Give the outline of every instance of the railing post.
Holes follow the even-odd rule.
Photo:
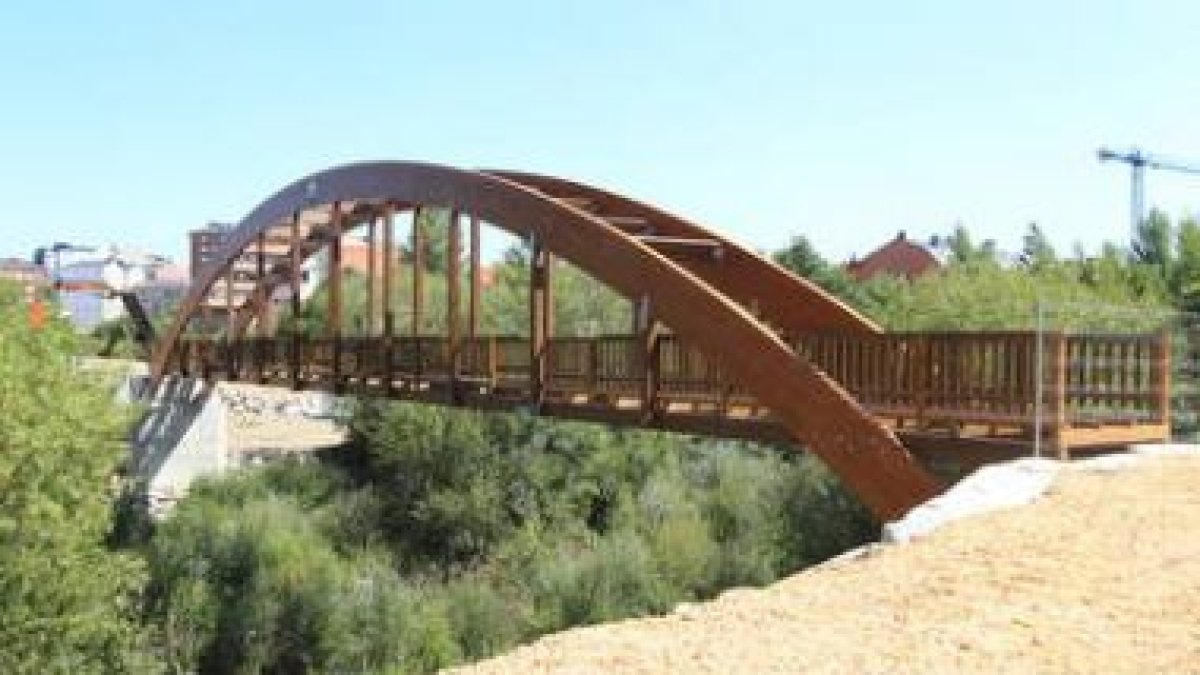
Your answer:
[[[301,362],[300,343],[301,333],[293,323],[290,333],[290,377],[293,389],[300,389]]]
[[[1171,358],[1171,335],[1169,329],[1163,329],[1158,335],[1153,344],[1151,371],[1151,377],[1155,400],[1156,409],[1156,420],[1165,428],[1163,441],[1169,441],[1171,437],[1171,370],[1170,366]]]
[[[1066,435],[1068,423],[1068,403],[1067,381],[1068,353],[1066,336],[1059,330],[1047,335],[1047,348],[1050,366],[1049,410],[1051,441],[1051,450],[1056,453],[1060,460],[1070,459],[1069,450],[1066,443]]]
[[[534,407],[543,403],[545,391],[547,346],[551,333],[551,264],[551,255],[542,245],[539,239],[534,235],[530,264],[529,320],[530,344],[529,398]]]
[[[394,313],[389,309],[384,312],[383,322],[384,333],[383,340],[383,365],[381,377],[384,394],[388,396],[392,395],[394,389],[393,384],[394,352]]]
[[[642,417],[644,422],[650,422],[656,419],[658,415],[658,396],[661,378],[661,340],[656,326],[652,321],[650,325],[639,337],[642,348],[644,371],[642,398]]]
[[[913,359],[912,366],[915,404],[914,421],[916,428],[923,429],[926,425],[926,412],[929,400],[933,377],[932,373],[933,369],[929,339],[928,335],[920,335],[913,338]]]

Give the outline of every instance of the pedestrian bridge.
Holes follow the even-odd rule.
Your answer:
[[[338,167],[291,183],[252,211],[213,254],[152,354],[152,376],[182,375],[310,388],[486,409],[526,409],[540,414],[716,436],[800,444],[823,459],[880,518],[896,517],[940,489],[922,460],[946,453],[975,464],[1040,446],[1065,457],[1075,450],[1163,438],[1169,430],[1169,340],[1165,334],[1111,335],[1018,332],[888,333],[818,287],[706,228],[646,204],[573,181],[505,171],[472,171],[411,162],[376,162]],[[486,223],[524,239],[531,250],[526,330],[520,335],[484,335],[480,327],[480,226]],[[343,233],[363,229],[369,246],[366,321],[353,332],[345,329],[341,272],[327,274],[325,325],[316,333],[280,329],[275,316],[281,302],[299,316],[303,265],[312,255],[327,255],[329,271],[343,269]],[[552,277],[559,257],[630,299],[632,320],[628,334],[581,337],[554,336]],[[422,334],[426,242],[423,228],[409,228],[408,288],[396,288],[397,216],[426,209],[447,210],[444,334]],[[406,325],[398,325],[394,308],[399,294],[410,296]]]

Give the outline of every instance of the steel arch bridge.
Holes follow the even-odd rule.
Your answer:
[[[512,171],[468,170],[417,162],[370,162],[337,167],[296,181],[261,203],[227,237],[189,291],[171,325],[156,342],[150,362],[154,381],[174,374],[318,387],[481,408],[531,407],[542,414],[715,435],[797,442],[821,458],[880,519],[893,518],[937,493],[939,485],[900,441],[906,422],[922,428],[947,417],[990,430],[1029,430],[1032,341],[1020,334],[886,335],[875,324],[815,285],[711,230],[647,204],[578,182]],[[525,240],[531,248],[527,336],[480,335],[480,227],[484,222]],[[398,326],[394,316],[397,215],[436,208],[448,212],[445,334],[420,334],[426,247],[422,228],[411,228],[411,327]],[[633,320],[630,335],[564,339],[553,335],[552,273],[560,257],[631,301]],[[326,324],[320,337],[275,330],[272,311],[281,298],[300,314],[302,266],[317,253],[328,255]],[[363,329],[343,334],[343,234],[364,227],[369,248],[368,319]],[[1073,419],[1065,402],[1047,429],[1058,446],[1067,447]],[[1125,436],[1161,436],[1167,417],[1161,409]],[[1145,357],[1161,356],[1162,345],[1148,338],[1129,347]],[[979,381],[975,392],[962,391],[952,377]],[[462,221],[470,226],[464,275]],[[1129,400],[1153,413],[1141,391]],[[1165,374],[1145,385],[1157,393]],[[464,276],[468,307],[462,311]]]

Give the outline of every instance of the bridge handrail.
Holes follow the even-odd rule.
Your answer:
[[[921,425],[946,421],[962,424],[1032,424],[1040,394],[1046,428],[1093,424],[1169,423],[1170,351],[1168,334],[1042,333],[1045,368],[1039,382],[1036,372],[1039,333],[1031,331],[879,333],[875,335],[818,333],[787,338],[794,350],[848,390],[869,411]],[[408,335],[391,337],[307,337],[243,338],[232,343],[208,338],[184,338],[172,358],[173,369],[205,375],[234,373],[237,379],[264,379],[267,374],[319,381],[330,378],[395,380],[449,376],[451,356],[447,337],[436,335]],[[650,340],[638,335],[551,338],[547,345],[544,390],[581,396],[641,396],[649,399],[648,413],[681,399],[710,401],[723,409],[732,401],[754,402],[745,390],[729,379],[721,365],[669,333]],[[517,335],[483,335],[459,340],[456,379],[512,389],[519,395],[530,388],[530,340]]]

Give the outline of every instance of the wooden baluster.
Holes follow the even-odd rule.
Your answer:
[[[1051,381],[1048,387],[1048,407],[1050,423],[1051,451],[1056,453],[1061,460],[1069,459],[1069,450],[1066,443],[1066,438],[1068,419],[1068,394],[1069,348],[1067,339],[1062,332],[1054,332],[1047,335],[1047,351]]]
[[[1170,371],[1171,351],[1171,335],[1169,329],[1162,329],[1154,342],[1151,356],[1153,389],[1155,396],[1155,421],[1164,427],[1164,441],[1169,441],[1171,437],[1171,375]]]
[[[549,328],[551,324],[550,309],[552,304],[551,291],[551,255],[543,247],[536,235],[533,239],[531,262],[529,302],[530,357],[529,380],[529,399],[532,404],[539,405],[543,402],[545,392],[546,372],[546,349],[550,335]]]

